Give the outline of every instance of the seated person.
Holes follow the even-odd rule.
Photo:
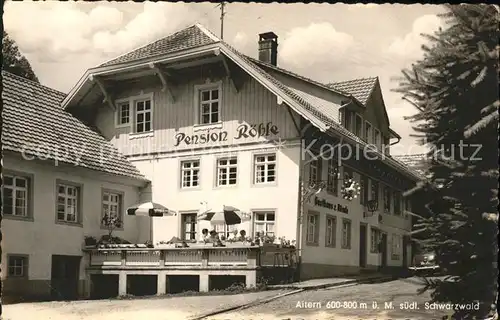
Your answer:
[[[238,233],[240,233],[239,240],[240,241],[246,241],[246,231],[244,230],[242,230]]]
[[[209,241],[209,233],[208,229],[204,228],[203,230],[202,228],[202,238],[200,242],[205,242],[205,243]]]
[[[229,234],[228,240],[231,240],[236,241],[240,240],[238,236],[238,230],[235,229],[232,233]]]

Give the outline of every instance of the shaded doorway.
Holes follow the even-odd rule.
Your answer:
[[[81,256],[52,255],[51,278],[51,296],[53,300],[74,300],[78,298],[78,289],[80,268]]]

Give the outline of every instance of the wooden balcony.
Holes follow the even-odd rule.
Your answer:
[[[159,294],[165,293],[165,278],[171,276],[199,276],[199,291],[207,291],[210,276],[244,276],[247,287],[251,287],[256,285],[258,273],[264,268],[295,268],[297,260],[294,248],[281,248],[270,246],[261,247],[257,246],[228,244],[224,247],[214,247],[213,245],[191,244],[191,247],[181,248],[169,247],[141,248],[112,248],[84,249],[86,256],[86,268],[88,276],[97,275],[114,275],[119,277],[119,295],[127,294],[127,276],[156,276],[158,282],[157,286]]]
[[[130,268],[153,269],[205,269],[226,267],[237,268],[253,268],[257,267],[257,257],[260,251],[258,247],[218,247],[207,246],[203,247],[173,248],[112,248],[87,250],[89,257],[89,268],[124,269]]]

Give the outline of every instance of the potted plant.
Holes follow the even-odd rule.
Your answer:
[[[84,242],[85,248],[93,248],[97,247],[97,239],[95,237],[91,236],[85,236],[84,238]]]
[[[109,239],[113,239],[112,234],[115,229],[120,228],[123,226],[122,222],[118,214],[116,214],[106,213],[103,217],[101,223],[105,226],[108,231],[108,237]]]

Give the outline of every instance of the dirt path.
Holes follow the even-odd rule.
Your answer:
[[[3,320],[12,320],[41,319],[54,320],[122,320],[137,319],[160,320],[187,319],[194,316],[222,309],[236,306],[277,295],[287,291],[281,290],[266,291],[233,295],[177,297],[164,297],[124,300],[75,301],[69,302],[26,303],[3,306]]]

